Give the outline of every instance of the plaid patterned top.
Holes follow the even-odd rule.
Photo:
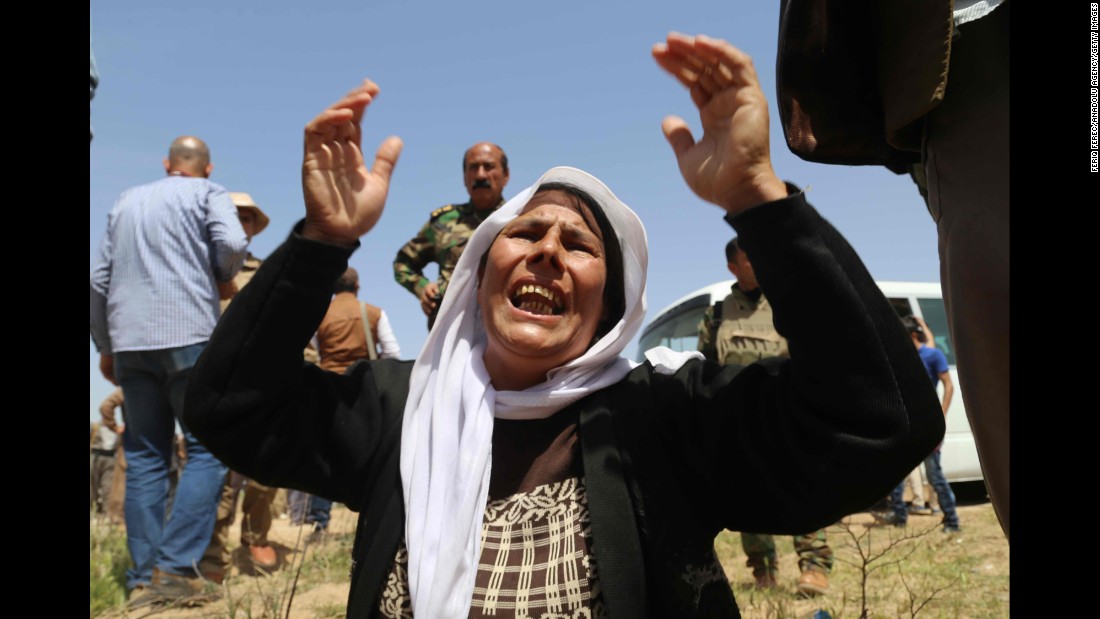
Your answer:
[[[99,353],[169,349],[207,341],[220,315],[219,295],[215,282],[232,280],[244,261],[248,241],[226,189],[204,178],[169,176],[152,183],[130,189],[123,193],[109,214],[107,226],[91,275],[91,334]]]
[[[481,552],[470,614],[470,618],[509,617],[539,619],[585,619],[605,617],[596,569],[591,553],[591,530],[583,478],[572,477],[563,481],[541,485],[528,492],[521,492],[499,500],[490,500],[486,507],[481,539]],[[411,619],[412,615],[407,583],[407,552],[403,541],[399,547],[394,565],[380,600],[379,614],[383,617]]]

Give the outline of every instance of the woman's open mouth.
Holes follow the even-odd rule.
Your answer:
[[[554,291],[538,285],[526,284],[521,286],[516,290],[511,299],[512,305],[518,309],[536,315],[561,315],[564,310],[560,295]]]

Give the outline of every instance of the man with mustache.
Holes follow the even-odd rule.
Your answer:
[[[470,198],[469,202],[457,205],[448,204],[432,212],[429,222],[424,225],[416,236],[400,249],[393,264],[395,280],[419,298],[422,310],[428,318],[428,329],[432,328],[449,280],[468,239],[481,222],[504,203],[502,192],[509,179],[508,159],[502,149],[494,144],[482,141],[465,151],[463,160],[464,182]],[[423,268],[432,261],[439,265],[438,282],[433,282],[423,275]]]

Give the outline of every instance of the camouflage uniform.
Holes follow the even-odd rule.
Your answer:
[[[789,356],[786,340],[774,329],[771,306],[763,294],[755,301],[734,284],[730,294],[723,301],[707,309],[698,329],[698,349],[706,358],[725,364],[747,365],[764,358]],[[812,566],[828,573],[833,565],[833,553],[822,530],[793,537],[795,551],[799,556],[799,568],[803,571]],[[779,570],[774,539],[770,534],[743,533],[741,535],[742,547],[748,558],[746,564],[756,573],[765,570],[774,573]]]
[[[479,225],[505,201],[495,208],[490,210],[478,210],[470,203],[455,205],[448,204],[432,212],[428,223],[423,226],[417,235],[399,250],[393,264],[395,281],[419,297],[419,292],[430,282],[423,274],[423,267],[434,261],[439,265],[438,283],[440,303],[453,271],[465,247],[467,241]],[[437,301],[436,309],[429,318],[429,329],[440,306]]]

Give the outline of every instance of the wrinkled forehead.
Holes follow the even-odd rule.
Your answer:
[[[543,207],[560,207],[577,215],[578,221],[574,223],[582,224],[590,232],[603,241],[603,233],[591,208],[582,198],[560,189],[545,189],[534,194],[527,204],[521,209],[512,223],[516,222],[527,217],[538,217],[542,213],[547,213],[551,210]]]

